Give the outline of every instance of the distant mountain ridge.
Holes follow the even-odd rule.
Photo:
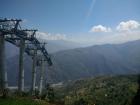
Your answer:
[[[136,40],[138,41],[129,42],[122,44],[114,44],[98,45],[82,48],[78,48],[64,51],[60,51],[52,54],[53,66],[45,69],[47,69],[46,77],[48,82],[56,82],[72,80],[83,78],[86,78],[94,76],[105,75],[110,75],[129,74],[136,74],[140,73],[140,40]],[[18,68],[18,56],[14,56],[14,57],[8,59],[8,66],[9,78],[13,78],[14,80],[17,79],[16,72],[17,74]],[[30,57],[25,56],[25,71],[26,83],[29,84],[31,79],[31,64],[32,62]],[[10,80],[10,84],[14,84],[13,80],[11,79]]]
[[[62,40],[45,40],[42,42],[47,42],[46,48],[49,54],[50,53],[54,53],[60,51],[71,49],[82,47],[84,47],[84,45],[82,44],[70,41]],[[9,44],[11,43],[6,42],[5,46],[6,48],[6,52],[5,50],[6,54],[6,58],[9,58],[19,54],[19,47],[18,49],[15,45]]]
[[[73,50],[61,51],[54,54],[53,55],[54,62],[54,66],[52,70],[54,74],[50,75],[51,74],[47,75],[53,77],[54,75],[62,78],[66,78],[63,80],[67,80],[80,78],[93,76],[100,75],[107,75],[126,74],[136,74],[140,72],[140,40],[136,40],[138,41],[129,42],[122,44],[116,44],[112,45],[112,44],[101,45],[97,45],[89,47],[83,48],[78,48]],[[61,70],[61,74],[60,72]]]
[[[82,44],[70,41],[64,40],[48,40],[45,42],[49,43],[46,45],[46,47],[49,52],[50,53],[54,53],[60,51],[71,49],[82,47],[84,47],[84,44]]]

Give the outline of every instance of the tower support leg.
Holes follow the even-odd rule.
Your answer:
[[[3,36],[0,32],[0,87],[1,89],[5,89],[8,88],[8,84],[7,75],[7,70],[5,68],[5,45],[4,34]]]
[[[36,83],[36,51],[34,51],[33,61],[32,68],[32,78],[31,91],[32,95],[34,95]]]
[[[41,71],[40,76],[39,89],[39,93],[41,96],[43,87],[44,74],[44,61],[41,61]]]
[[[24,54],[25,46],[25,42],[22,38],[20,42],[20,46],[19,59],[19,72],[18,85],[18,90],[19,92],[23,92],[24,90]]]

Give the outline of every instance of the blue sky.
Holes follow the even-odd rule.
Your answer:
[[[139,23],[140,21],[140,0],[0,0],[0,17],[15,18],[19,18],[24,20],[24,26],[31,28],[36,28],[41,32],[45,32],[53,34],[66,35],[66,37],[78,38],[83,40],[84,39],[92,37],[96,39],[97,36],[99,38],[106,35],[107,34],[111,34],[107,33],[106,29],[110,29],[111,33],[112,34],[116,33],[116,27],[122,22],[126,22],[131,20]],[[98,29],[102,28],[102,29],[106,28],[104,34],[103,32],[99,34],[98,32],[93,29],[92,31],[92,28]],[[99,27],[94,27],[94,26],[98,26]],[[135,28],[138,28],[139,24],[138,26]]]

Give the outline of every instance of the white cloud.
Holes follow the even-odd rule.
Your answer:
[[[118,26],[115,28],[119,31],[129,31],[135,29],[137,29],[140,25],[140,23],[134,20],[130,20],[125,22],[120,22]]]
[[[58,34],[47,33],[41,32],[37,32],[36,38],[37,36],[38,39],[45,40],[65,40],[66,39],[66,35],[65,34],[61,34],[57,33]]]
[[[96,25],[98,26],[93,26],[89,32],[111,32],[111,28],[100,25]]]

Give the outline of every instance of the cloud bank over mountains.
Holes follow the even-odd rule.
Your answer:
[[[89,32],[84,33],[77,35],[78,34],[73,34],[72,36],[65,34],[56,33],[55,35],[55,33],[51,33],[39,32],[37,34],[37,38],[44,40],[63,40],[76,42],[85,44],[89,45],[100,44],[112,43],[110,44],[118,43],[116,44],[121,43],[123,43],[129,41],[137,40],[140,39],[140,23],[138,21],[132,20],[128,20],[130,21],[123,21],[121,22],[113,28],[102,25],[96,25],[90,28]]]
[[[43,32],[37,32],[36,38],[37,37],[39,39],[40,39],[44,40],[42,39],[47,40],[66,40],[67,39],[65,34],[61,34],[59,33],[55,34],[49,33],[45,32],[47,33]]]
[[[110,44],[115,43],[123,43],[129,41],[137,40],[140,39],[140,23],[138,21],[132,20],[128,20],[130,21],[124,21],[120,22],[117,26],[116,25],[114,29],[112,28],[100,25],[93,26],[90,30],[89,33],[90,31],[90,35],[89,35],[87,40],[90,40],[92,44],[93,41],[95,45],[96,44],[101,44],[112,43]]]

